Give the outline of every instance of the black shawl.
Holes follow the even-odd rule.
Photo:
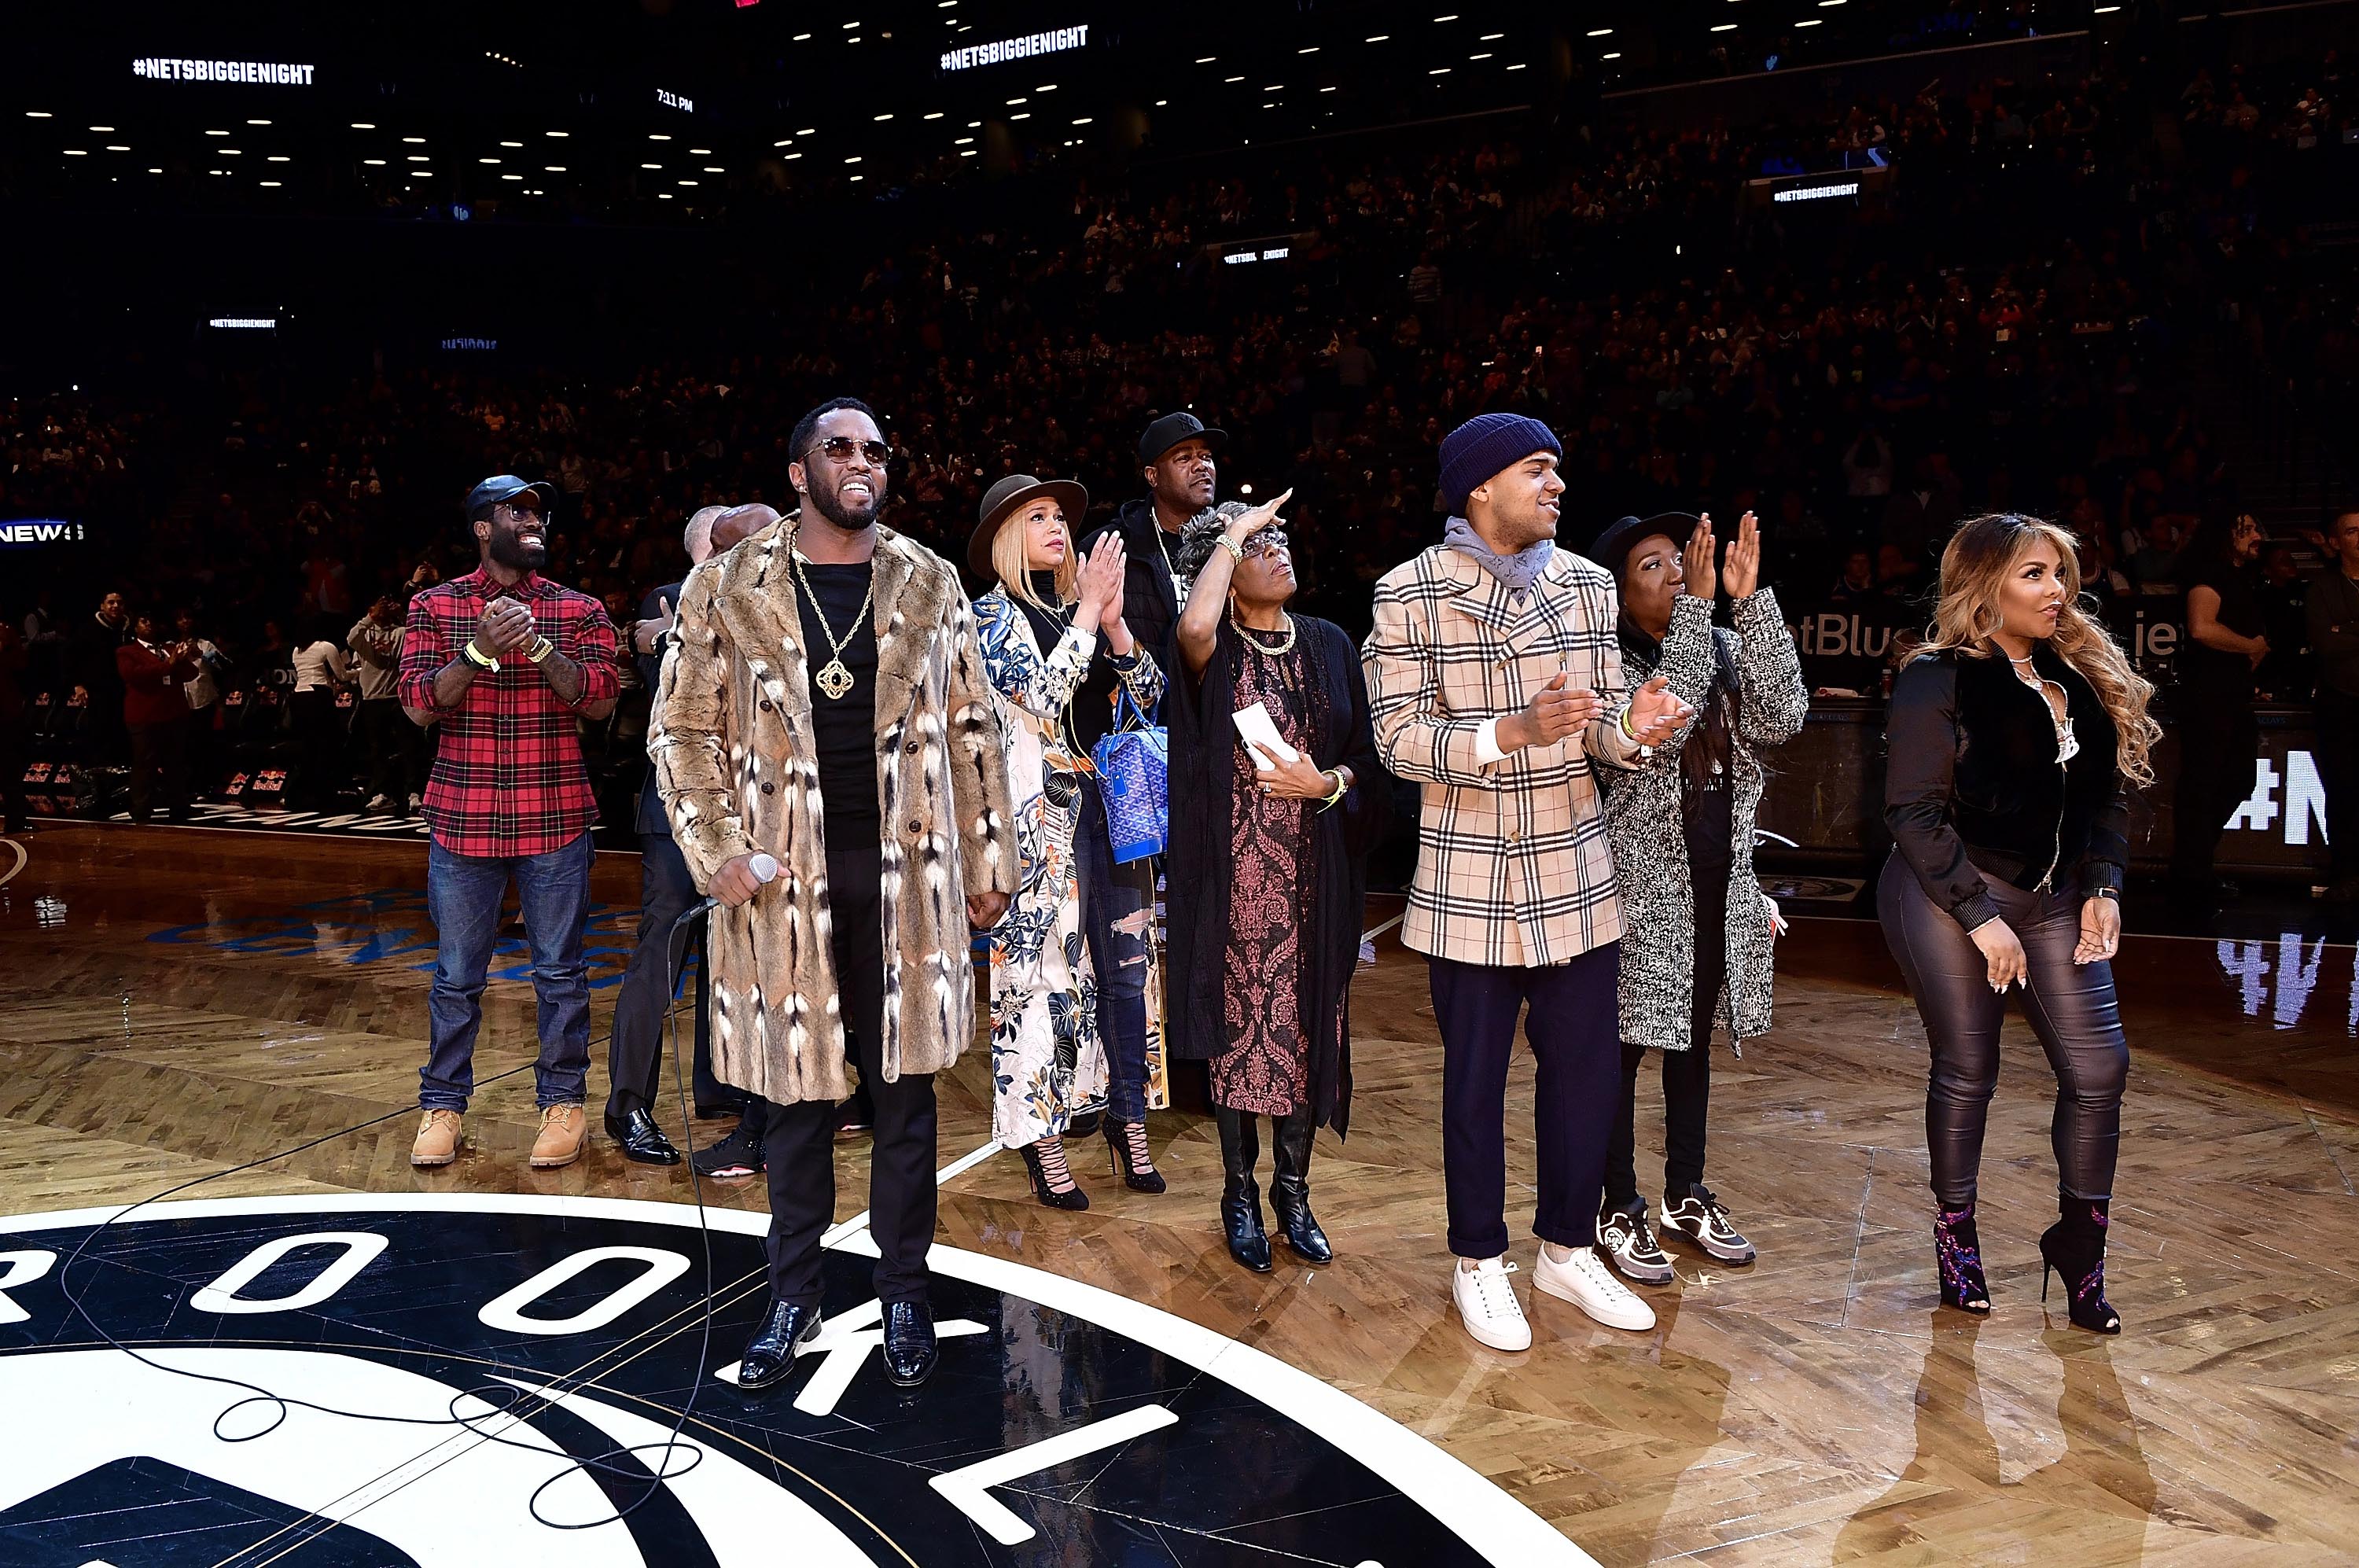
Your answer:
[[[1167,868],[1168,959],[1167,1037],[1173,1056],[1206,1060],[1225,1051],[1224,964],[1233,861],[1228,813],[1238,739],[1232,719],[1235,674],[1244,650],[1225,617],[1201,681],[1189,681],[1173,636],[1164,651],[1172,676],[1162,708],[1170,740],[1170,835]],[[1367,853],[1382,837],[1390,808],[1390,781],[1376,756],[1360,656],[1343,630],[1329,622],[1294,615],[1310,677],[1325,690],[1328,722],[1309,748],[1316,767],[1349,767],[1354,783],[1338,806],[1311,814],[1314,876],[1311,924],[1302,944],[1307,1026],[1315,1047],[1309,1075],[1309,1103],[1315,1123],[1347,1132],[1351,1086],[1348,999],[1361,940]]]

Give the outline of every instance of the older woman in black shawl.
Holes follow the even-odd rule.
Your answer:
[[[1285,611],[1297,585],[1290,551],[1276,515],[1286,495],[1251,511],[1233,503],[1188,524],[1174,568],[1192,583],[1174,635],[1173,679],[1163,709],[1170,733],[1169,1010],[1173,1054],[1207,1061],[1224,1161],[1223,1225],[1232,1257],[1256,1272],[1273,1268],[1256,1180],[1261,1116],[1275,1121],[1272,1205],[1289,1247],[1310,1263],[1330,1262],[1332,1249],[1309,1208],[1307,1171],[1315,1127],[1347,1131],[1350,1094],[1348,996],[1360,941],[1365,857],[1387,814],[1387,781],[1375,757],[1360,658],[1341,627]],[[1249,745],[1232,716],[1257,706],[1266,714],[1285,749]]]

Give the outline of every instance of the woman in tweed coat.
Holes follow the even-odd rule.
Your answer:
[[[1621,520],[1601,535],[1593,555],[1615,576],[1622,593],[1619,626],[1624,665],[1632,681],[1662,672],[1698,718],[1630,772],[1605,775],[1605,809],[1624,914],[1620,1000],[1623,1069],[1621,1103],[1608,1153],[1599,1244],[1629,1278],[1666,1283],[1673,1272],[1650,1229],[1635,1173],[1634,1100],[1647,1047],[1661,1051],[1668,1141],[1661,1225],[1723,1262],[1750,1262],[1756,1252],[1702,1180],[1712,1026],[1723,1025],[1739,1051],[1743,1038],[1765,1032],[1770,1022],[1774,941],[1783,920],[1754,877],[1751,843],[1765,776],[1755,749],[1782,744],[1800,728],[1809,700],[1773,592],[1760,585],[1757,522],[1748,512],[1719,572],[1710,520],[1680,514]],[[1735,631],[1711,626],[1717,577],[1726,580]],[[1699,945],[1698,932],[1725,934]]]

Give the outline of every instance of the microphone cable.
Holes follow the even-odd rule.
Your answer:
[[[103,1217],[83,1238],[59,1269],[60,1289],[73,1311],[108,1346],[158,1372],[245,1391],[213,1418],[212,1435],[223,1443],[256,1441],[279,1428],[292,1408],[357,1421],[426,1427],[462,1427],[484,1441],[568,1462],[530,1494],[526,1507],[534,1520],[554,1530],[587,1530],[623,1520],[655,1496],[666,1483],[696,1468],[705,1451],[680,1435],[693,1416],[709,1367],[715,1297],[710,1224],[691,1148],[688,1164],[701,1243],[704,1279],[699,1354],[690,1392],[669,1433],[661,1441],[623,1444],[579,1456],[485,1430],[476,1422],[506,1415],[525,1425],[536,1409],[549,1409],[596,1379],[581,1372],[614,1353],[613,1348],[533,1392],[496,1380],[462,1389],[452,1397],[443,1418],[404,1416],[353,1410],[283,1395],[242,1378],[176,1367],[151,1357],[118,1340],[84,1304],[90,1282],[74,1290],[71,1273],[88,1255],[94,1264],[106,1259],[89,1251],[104,1233],[137,1211],[202,1185],[296,1155],[412,1114],[416,1106],[406,1106],[223,1170],[184,1181]],[[577,1472],[589,1475],[609,1496],[631,1486],[644,1487],[640,1495],[608,1516],[579,1522],[555,1520],[540,1512],[540,1498],[549,1486]],[[667,936],[668,1029],[684,1132],[693,1128],[687,1086],[679,1054],[678,1008],[688,928],[711,907],[709,901],[692,905],[675,920]],[[239,1409],[256,1404],[276,1408],[277,1417],[256,1431],[236,1436],[223,1432],[223,1425]],[[213,1568],[225,1568],[304,1524],[299,1520],[223,1559]],[[324,1519],[321,1525],[273,1555],[283,1555],[340,1526],[340,1519]],[[538,1062],[527,1062],[481,1081],[478,1090],[533,1069]],[[459,1406],[469,1398],[492,1408],[485,1416],[461,1414]],[[642,1450],[661,1450],[663,1457],[653,1470],[636,1458]],[[669,1467],[674,1450],[686,1450],[690,1461],[677,1471]],[[589,1045],[612,1040],[612,1026]]]

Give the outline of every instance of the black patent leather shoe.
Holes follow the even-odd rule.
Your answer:
[[[637,1162],[663,1165],[677,1165],[682,1157],[645,1108],[637,1108],[619,1119],[610,1111],[604,1115],[605,1130],[617,1143],[627,1159]]]
[[[782,1380],[792,1368],[797,1346],[814,1341],[821,1327],[821,1313],[817,1307],[772,1301],[762,1325],[746,1345],[739,1366],[738,1387],[751,1391],[768,1388]]]
[[[927,1380],[939,1360],[938,1340],[929,1304],[920,1301],[899,1301],[885,1304],[882,1351],[887,1378],[897,1387],[912,1388]]]

